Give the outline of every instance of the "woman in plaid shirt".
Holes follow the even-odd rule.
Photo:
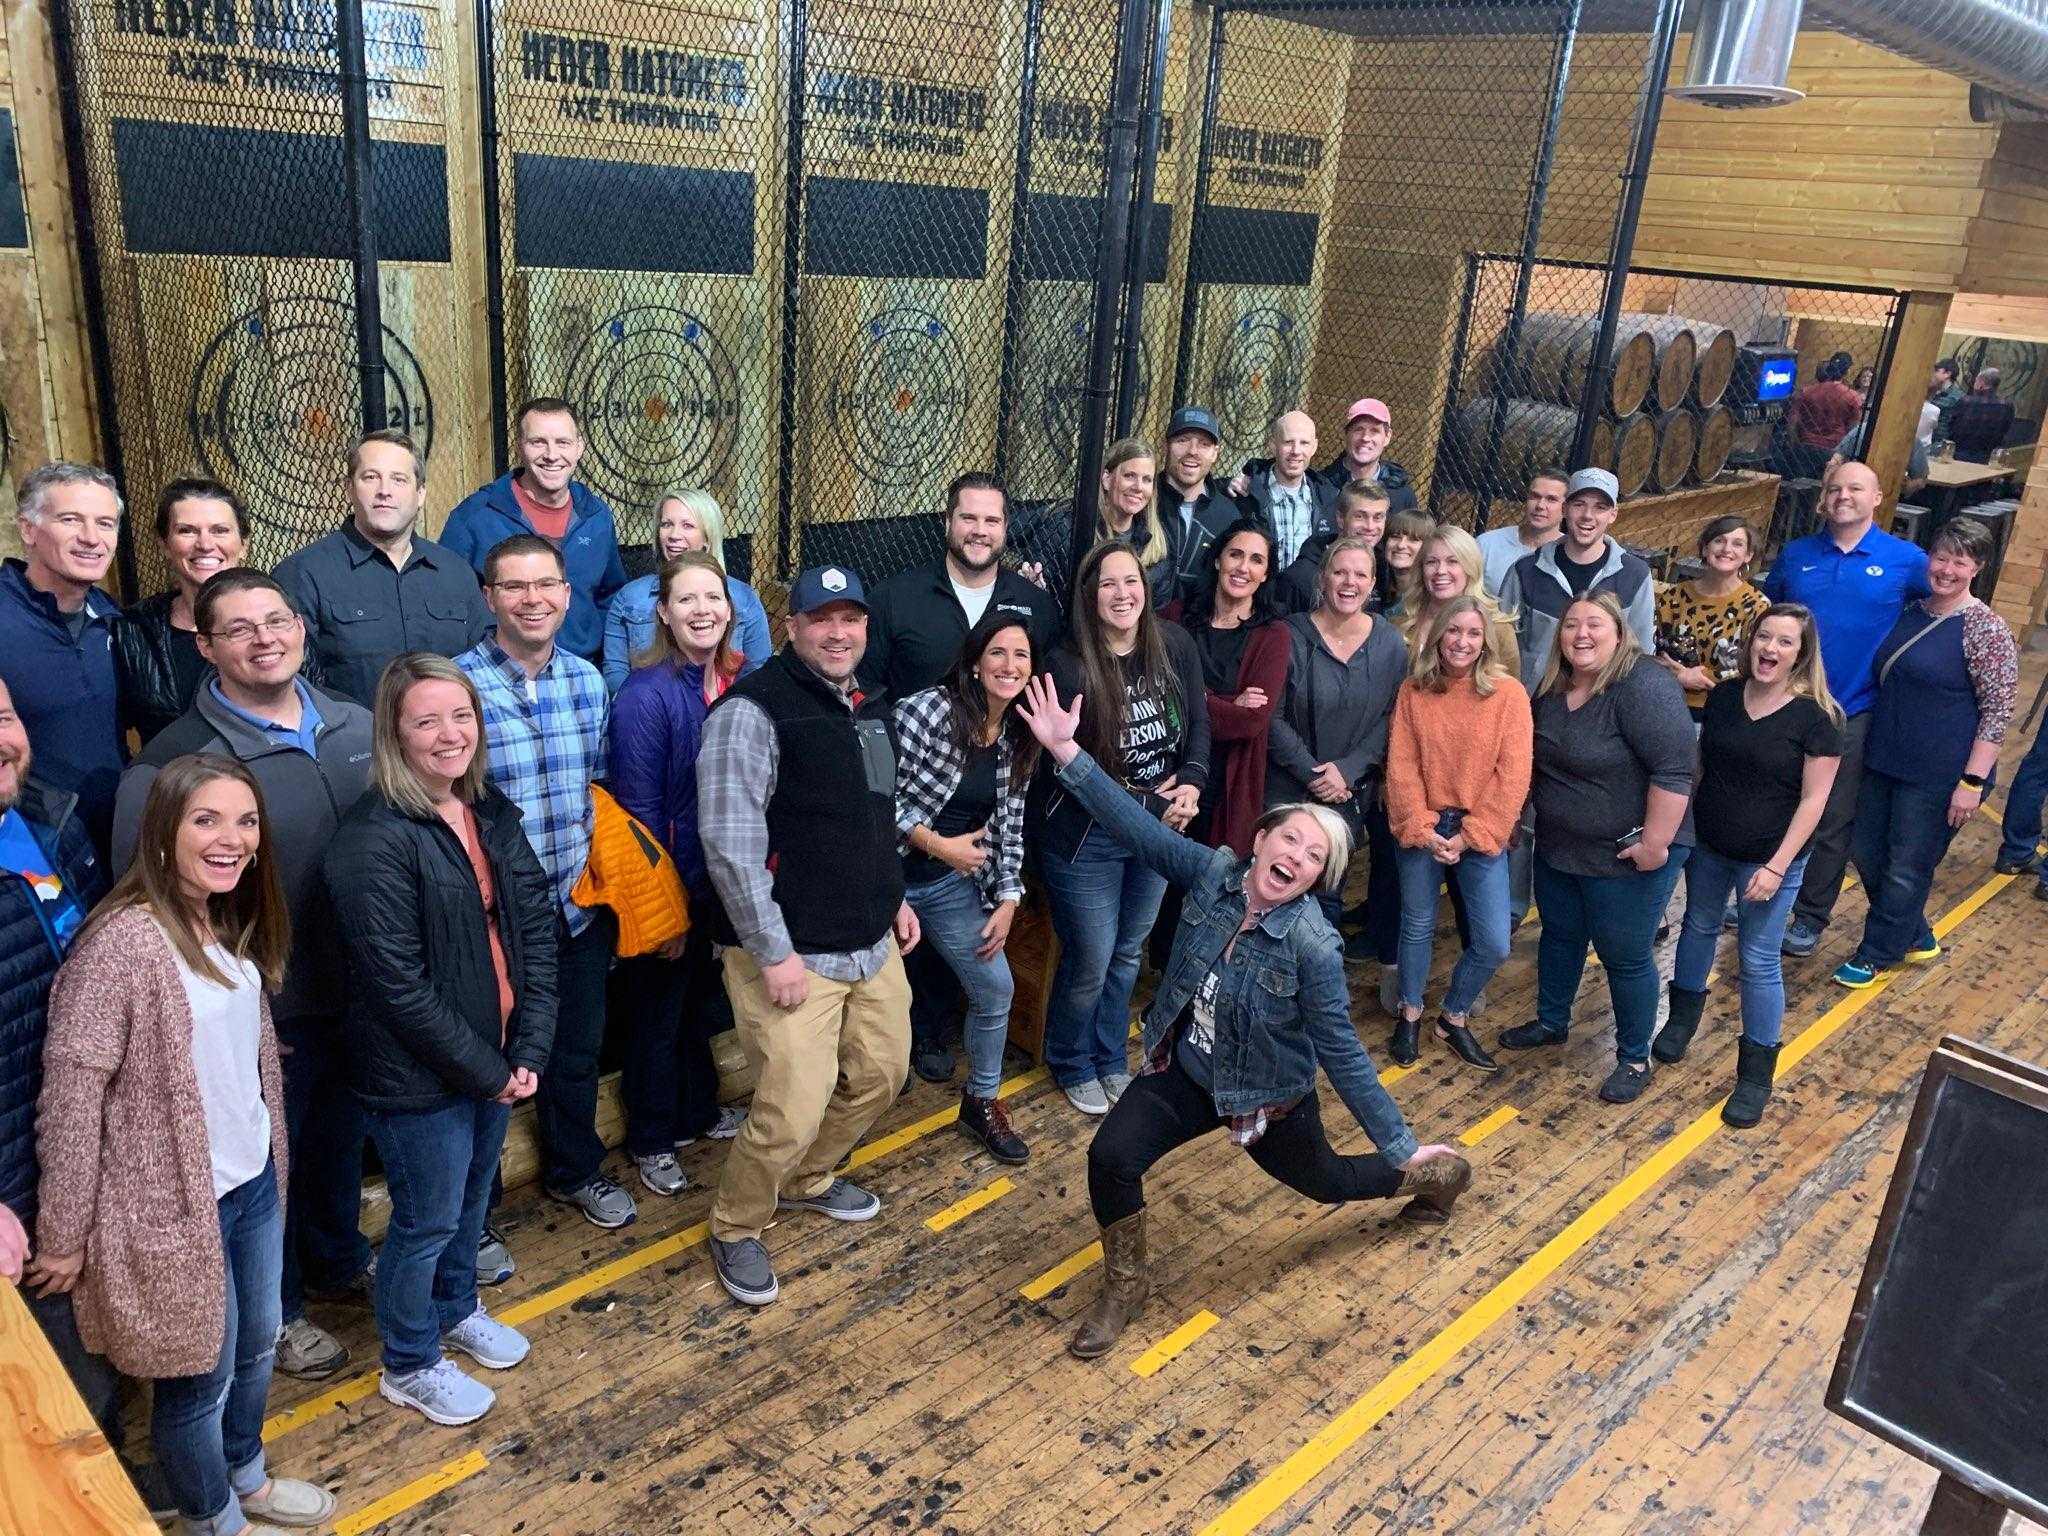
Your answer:
[[[896,814],[908,901],[918,914],[924,935],[957,975],[970,998],[965,1034],[970,1065],[957,1125],[1003,1163],[1022,1164],[1029,1151],[1010,1125],[997,1095],[1014,983],[1003,951],[1022,890],[1024,801],[1039,747],[1010,706],[1022,694],[1035,662],[1028,630],[1015,613],[992,608],[971,629],[943,681],[896,703]]]

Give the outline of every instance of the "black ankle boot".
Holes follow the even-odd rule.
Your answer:
[[[1780,1047],[1759,1045],[1745,1038],[1739,1042],[1738,1055],[1737,1086],[1722,1109],[1722,1119],[1732,1127],[1749,1129],[1759,1123],[1770,1100]]]
[[[959,1130],[978,1142],[997,1160],[1007,1164],[1020,1165],[1028,1160],[1028,1148],[1009,1123],[1005,1109],[1000,1100],[992,1097],[986,1099],[963,1093],[956,1125]]]
[[[1410,1019],[1398,1015],[1390,1038],[1389,1055],[1396,1064],[1406,1066],[1414,1064],[1419,1056],[1419,1035],[1421,1024],[1420,1018]]]
[[[1651,1054],[1661,1063],[1676,1063],[1683,1059],[1700,1023],[1707,994],[1704,990],[1696,991],[1681,988],[1674,982],[1668,988],[1669,1003],[1667,1021],[1652,1043]]]

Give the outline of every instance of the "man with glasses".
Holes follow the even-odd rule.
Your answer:
[[[115,811],[114,864],[117,875],[132,861],[148,789],[163,766],[188,753],[211,753],[242,761],[260,785],[270,832],[261,856],[274,861],[288,906],[293,946],[283,985],[271,1002],[281,1049],[290,1162],[277,1368],[294,1378],[318,1380],[334,1375],[350,1358],[344,1346],[305,1316],[306,1297],[368,1300],[373,1264],[369,1245],[358,1228],[365,1120],[342,1067],[339,973],[319,868],[341,815],[364,792],[369,780],[372,725],[368,710],[309,685],[300,675],[306,631],[285,590],[272,576],[247,567],[229,567],[206,580],[193,602],[200,656],[214,669],[185,714],[158,733],[121,778]]]
[[[595,826],[590,784],[606,776],[609,694],[598,668],[557,643],[574,598],[563,555],[551,541],[532,534],[517,534],[495,545],[482,560],[485,597],[496,627],[454,660],[479,690],[492,780],[522,812],[524,831],[557,896],[558,1008],[552,1052],[535,1098],[544,1194],[574,1208],[599,1228],[616,1229],[636,1220],[636,1203],[601,1171],[605,1148],[595,1128],[599,1057],[606,1019],[606,982],[617,939],[616,920],[608,907],[581,907],[570,896],[588,861]]]
[[[419,649],[451,658],[477,643],[491,621],[470,566],[460,555],[415,533],[425,499],[426,467],[411,439],[399,431],[382,430],[364,436],[349,454],[347,490],[352,516],[342,527],[281,561],[274,572],[305,621],[330,691],[369,707],[384,668],[398,654]]]

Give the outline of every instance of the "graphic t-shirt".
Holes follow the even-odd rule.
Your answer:
[[[1212,968],[1204,977],[1189,1005],[1185,1024],[1180,1034],[1177,1051],[1181,1066],[1198,1085],[1212,1091],[1214,1086],[1213,1057],[1215,1042],[1215,1006],[1219,984],[1219,972]]]
[[[65,884],[19,811],[11,809],[0,813],[0,868],[23,880],[36,900],[36,909],[54,954],[63,958],[85,915],[82,905]]]
[[[1125,683],[1125,710],[1119,745],[1126,783],[1139,788],[1152,788],[1172,773],[1181,742],[1181,720],[1163,686],[1146,677],[1141,657],[1135,652],[1120,659]]]

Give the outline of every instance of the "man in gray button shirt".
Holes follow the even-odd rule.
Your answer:
[[[410,651],[427,651],[451,658],[475,645],[492,622],[470,563],[415,533],[425,497],[425,465],[411,439],[400,431],[382,430],[363,436],[349,455],[347,489],[352,515],[348,524],[281,561],[273,573],[297,606],[324,669],[327,690],[370,707],[382,671],[395,656]]]

